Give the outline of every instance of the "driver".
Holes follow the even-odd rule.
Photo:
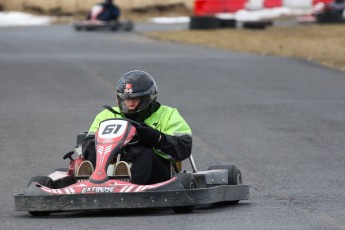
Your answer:
[[[139,122],[142,126],[136,128],[137,132],[138,144],[127,146],[125,147],[123,157],[130,156],[132,159],[132,167],[128,169],[128,164],[122,161],[115,167],[115,175],[121,175],[116,172],[131,176],[131,182],[135,184],[151,184],[161,182],[170,179],[170,161],[181,161],[187,158],[191,155],[192,143],[192,136],[191,129],[179,113],[177,109],[162,105],[157,102],[157,86],[153,77],[149,74],[140,70],[133,70],[123,75],[119,80],[116,87],[116,97],[118,106],[104,110],[97,115],[92,123],[87,136],[83,144],[83,155],[86,160],[82,164],[79,168],[85,168],[81,171],[87,171],[92,172],[96,159],[94,136],[101,122],[107,119],[116,118],[127,118]]]
[[[345,5],[345,1],[343,0],[335,0],[335,1],[331,3],[328,5],[331,11],[331,13],[337,16],[343,17],[342,16],[344,15]]]
[[[99,3],[92,7],[91,11],[88,17],[86,18],[89,20],[98,20],[106,22],[115,21],[118,19],[121,13],[119,7],[113,4],[113,0],[106,0],[102,3]]]

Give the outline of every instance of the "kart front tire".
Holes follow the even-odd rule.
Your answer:
[[[224,165],[218,164],[220,165],[211,165],[208,169],[208,170],[221,169],[226,169],[228,172],[228,184],[231,185],[238,185],[242,184],[242,176],[240,170],[234,165]]]
[[[50,177],[44,176],[36,176],[31,178],[27,186],[29,186],[32,182],[36,182],[46,187],[53,188],[53,181]],[[29,211],[29,213],[33,216],[47,216],[51,214],[51,212],[47,211]]]
[[[34,176],[36,177],[32,177],[28,183],[27,188],[30,184],[31,185],[32,182],[36,182],[46,187],[53,188],[54,188],[53,184],[53,180],[50,177],[46,176]]]
[[[234,165],[212,165],[207,169],[209,170],[220,169],[224,169],[228,170],[228,184],[231,185],[241,185],[242,183],[242,176],[240,170]],[[224,204],[222,203],[229,204],[236,204],[240,201],[238,200],[234,200],[236,201],[219,202],[219,204]]]
[[[192,174],[188,173],[178,173],[173,176],[178,177],[181,182],[182,186],[183,184],[184,189],[196,189],[196,181]],[[187,206],[181,206],[172,208],[175,213],[189,213],[193,212],[196,206],[194,205],[191,205]]]

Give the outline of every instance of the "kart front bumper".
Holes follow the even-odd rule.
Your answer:
[[[90,194],[46,195],[42,194],[32,195],[16,194],[14,198],[15,211],[46,211],[50,212],[88,210],[104,210],[127,209],[150,208],[163,208],[210,204],[220,202],[244,200],[249,200],[249,185],[221,185],[215,187],[187,190],[161,191],[151,191],[136,193],[102,193]]]

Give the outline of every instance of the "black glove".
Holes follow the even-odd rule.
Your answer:
[[[145,125],[136,128],[138,139],[141,144],[146,145],[152,147],[158,147],[159,142],[163,135],[162,133],[157,130],[150,127],[145,124]]]

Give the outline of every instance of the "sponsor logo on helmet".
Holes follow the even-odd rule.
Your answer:
[[[126,82],[125,87],[124,93],[128,93],[129,94],[133,93],[132,84],[128,83],[127,84]]]

